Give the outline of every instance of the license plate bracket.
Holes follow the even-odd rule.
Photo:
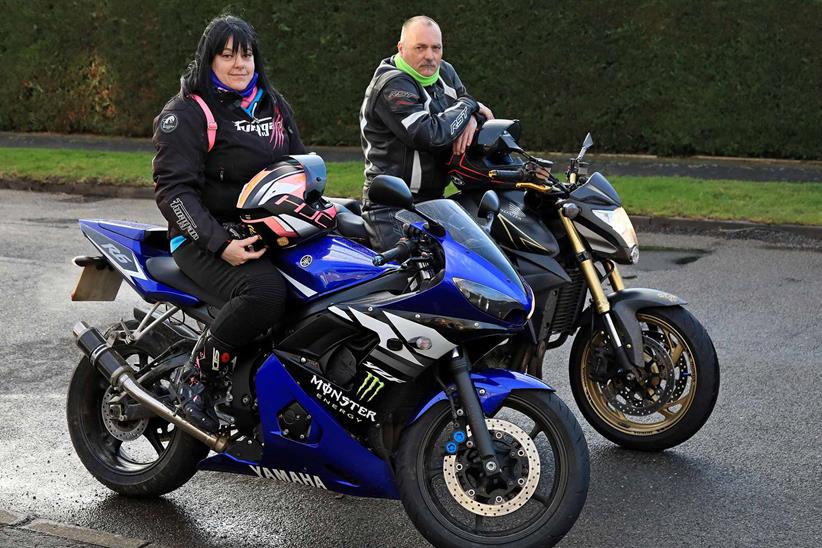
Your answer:
[[[106,264],[93,263],[85,265],[76,285],[71,294],[71,301],[113,301],[116,297],[123,280],[121,274],[116,271],[110,266]]]

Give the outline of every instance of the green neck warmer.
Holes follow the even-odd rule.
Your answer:
[[[427,77],[420,74],[406,62],[402,59],[401,55],[397,54],[394,57],[395,64],[397,68],[411,76],[413,78],[424,87],[427,87],[437,82],[439,78],[439,67],[433,75]]]

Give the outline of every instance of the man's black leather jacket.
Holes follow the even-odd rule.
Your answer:
[[[384,174],[400,177],[407,183],[418,201],[440,198],[447,183],[444,167],[451,154],[451,145],[461,134],[478,107],[477,101],[468,95],[454,68],[442,60],[439,80],[431,86],[424,87],[395,66],[393,56],[380,62],[366,91],[360,114],[361,142],[365,158],[365,184],[363,198],[365,208],[369,208],[368,187],[374,176]]]

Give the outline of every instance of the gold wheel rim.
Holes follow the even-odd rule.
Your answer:
[[[648,415],[635,415],[627,414],[616,407],[608,393],[608,383],[602,383],[592,379],[588,375],[592,344],[596,340],[601,340],[603,333],[595,334],[582,351],[580,372],[584,396],[599,417],[612,428],[629,435],[649,436],[661,433],[671,428],[684,418],[691,406],[695,397],[697,384],[697,366],[692,349],[680,332],[669,323],[658,317],[640,313],[636,315],[640,323],[648,325],[643,330],[643,337],[649,332],[649,328],[654,327],[661,336],[661,341],[673,365],[677,380],[681,381],[683,372],[687,371],[685,385],[676,399],[662,405],[660,409]]]

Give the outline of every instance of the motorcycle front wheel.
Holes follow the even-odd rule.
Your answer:
[[[642,328],[644,365],[643,379],[636,379],[626,372],[620,372],[604,331],[583,326],[575,337],[569,360],[570,383],[574,397],[584,417],[604,437],[625,448],[644,451],[660,451],[682,443],[694,435],[705,423],[711,414],[718,395],[720,375],[717,357],[712,341],[702,325],[684,308],[677,306],[643,309],[636,314]]]
[[[501,467],[501,473],[495,476],[485,476],[469,428],[466,433],[453,421],[450,403],[442,402],[432,407],[403,436],[396,459],[397,482],[402,502],[410,518],[422,535],[438,547],[492,546],[543,547],[555,545],[574,524],[585,502],[589,480],[589,458],[586,441],[579,425],[564,403],[554,394],[541,391],[512,392],[495,416],[486,420]]]
[[[103,376],[90,363],[84,356],[75,369],[69,387],[66,410],[69,433],[76,453],[87,470],[101,483],[121,495],[141,497],[159,496],[174,490],[188,481],[197,472],[197,463],[208,455],[208,447],[156,416],[121,422],[110,414],[108,403],[111,399],[119,396]],[[137,374],[164,350],[164,345],[150,336],[128,345],[119,339],[113,346]],[[168,380],[165,376],[146,388],[159,397],[168,397]],[[121,328],[116,324],[106,332],[106,337]],[[137,321],[130,321],[125,323],[131,330],[137,327]],[[126,397],[123,401],[126,405],[136,403]]]

